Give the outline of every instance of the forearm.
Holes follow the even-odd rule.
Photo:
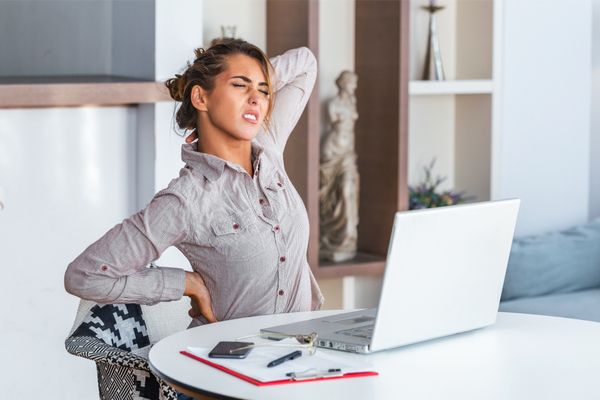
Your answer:
[[[292,49],[279,56],[273,58],[272,63],[274,67],[274,108],[268,126],[269,133],[261,136],[258,140],[267,145],[273,144],[282,155],[289,136],[294,128],[307,104],[316,80],[317,70],[317,64],[316,59],[310,50],[305,47]]]
[[[68,292],[80,297],[102,303],[130,303],[153,304],[161,301],[178,300],[183,294],[185,283],[185,271],[181,269],[167,268],[146,268],[148,264],[159,257],[166,248],[187,239],[188,214],[184,212],[185,204],[178,196],[167,194],[158,194],[144,210],[133,215],[111,229],[81,253],[67,268],[65,275],[65,288]]]
[[[316,77],[317,71],[317,62],[313,53],[306,47],[302,47],[293,49],[287,51],[281,55],[271,58],[271,62],[274,68],[274,92],[278,91],[287,85],[291,84],[310,93]]]
[[[162,267],[156,268],[145,268],[127,275],[113,277],[106,274],[101,267],[99,273],[93,273],[84,260],[78,259],[70,264],[65,275],[65,287],[68,292],[81,298],[101,303],[121,303],[154,304],[164,301],[171,301],[180,299],[184,293],[186,272],[182,269]]]

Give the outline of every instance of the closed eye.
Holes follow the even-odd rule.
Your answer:
[[[247,86],[243,84],[233,83],[232,85],[235,87],[245,87]],[[258,90],[262,93],[267,96],[269,96],[269,92],[268,91]]]

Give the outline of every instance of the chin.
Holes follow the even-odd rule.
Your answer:
[[[236,132],[233,136],[238,139],[241,140],[251,141],[252,140],[258,135],[259,129],[256,129],[252,130],[243,130]]]

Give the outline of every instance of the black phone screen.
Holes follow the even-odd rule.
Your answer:
[[[253,348],[249,348],[241,350],[236,350],[236,349],[247,346],[255,344],[251,342],[222,341],[221,341],[209,352],[209,358],[234,358],[238,359],[245,358],[251,350]]]

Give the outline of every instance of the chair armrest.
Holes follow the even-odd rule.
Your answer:
[[[121,349],[108,345],[98,338],[87,336],[71,336],[65,340],[65,347],[68,352],[74,355],[92,360],[95,362],[109,363],[108,364],[138,369],[146,371],[150,371],[148,362],[145,358]]]

